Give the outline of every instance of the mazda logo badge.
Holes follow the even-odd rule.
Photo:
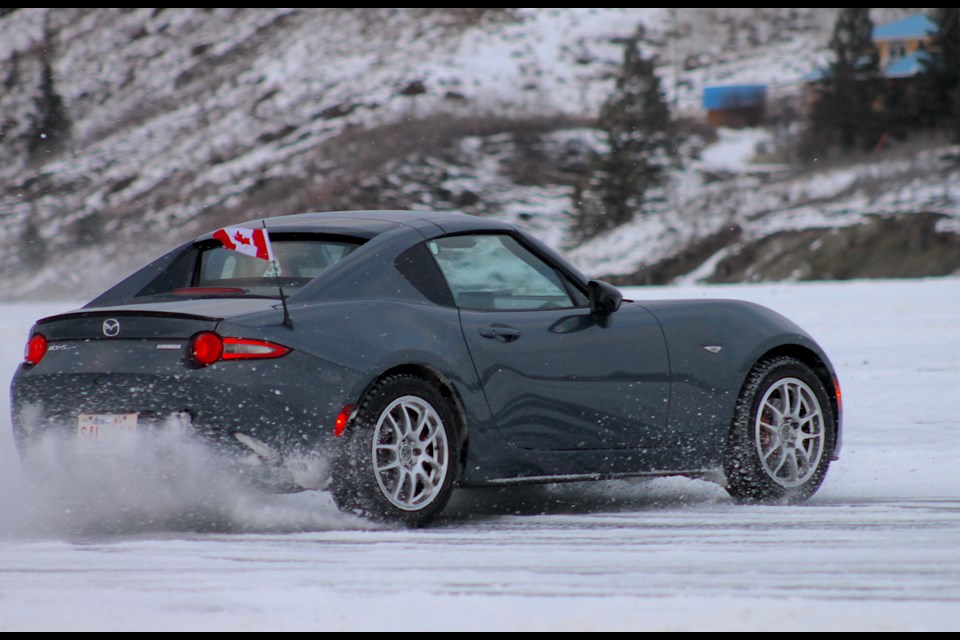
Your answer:
[[[104,321],[102,327],[102,331],[105,336],[110,337],[114,337],[118,335],[120,331],[120,324],[118,320],[110,318]]]

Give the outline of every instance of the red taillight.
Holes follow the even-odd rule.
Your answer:
[[[221,338],[218,334],[211,332],[203,332],[194,336],[191,345],[191,355],[194,361],[202,366],[206,366],[222,360],[272,359],[281,357],[292,351],[287,347],[266,341],[240,338]]]
[[[25,349],[24,360],[27,364],[34,366],[38,364],[43,358],[47,351],[48,345],[48,341],[44,335],[37,333],[32,336],[28,342]]]
[[[224,347],[222,339],[216,333],[210,332],[203,332],[194,336],[191,343],[191,355],[194,361],[202,366],[206,366],[217,362],[222,356]]]

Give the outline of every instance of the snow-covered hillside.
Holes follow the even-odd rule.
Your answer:
[[[422,207],[463,210],[515,220],[569,250],[573,259],[626,281],[663,281],[688,274],[713,256],[716,265],[740,243],[749,245],[784,227],[861,224],[866,214],[933,212],[952,217],[921,233],[926,242],[955,247],[957,206],[955,149],[947,148],[845,168],[780,179],[778,170],[725,161],[726,138],[677,176],[672,196],[659,213],[582,247],[572,247],[565,231],[571,213],[570,180],[596,136],[588,126],[612,85],[624,39],[643,27],[643,53],[658,56],[663,86],[679,113],[695,118],[704,84],[768,82],[778,95],[797,93],[802,75],[823,63],[835,9],[361,9],[19,9],[0,16],[0,243],[0,293],[6,297],[98,291],[149,257],[140,247],[148,240],[152,255],[191,236],[237,220],[311,210]],[[729,279],[769,276],[726,264],[722,271]],[[874,9],[876,22],[917,9]]]

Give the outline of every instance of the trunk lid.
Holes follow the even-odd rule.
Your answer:
[[[41,319],[36,323],[35,330],[45,335],[49,341],[79,340],[156,340],[173,339],[186,340],[198,332],[213,329],[223,320],[268,311],[279,304],[275,299],[261,298],[240,298],[242,299],[190,300],[95,308],[86,308]]]

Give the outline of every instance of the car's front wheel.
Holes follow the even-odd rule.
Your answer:
[[[835,422],[832,404],[822,382],[808,365],[792,357],[779,357],[762,361],[755,366],[742,389],[728,440],[724,466],[728,491],[735,499],[746,502],[771,501],[802,501],[812,495],[822,483],[832,456],[835,439]]]
[[[419,377],[403,375],[387,378],[377,383],[366,396],[346,434],[334,468],[332,494],[340,509],[357,512],[378,519],[399,522],[409,526],[419,526],[434,518],[444,508],[452,492],[456,469],[458,442],[454,416],[449,404],[434,385]]]

